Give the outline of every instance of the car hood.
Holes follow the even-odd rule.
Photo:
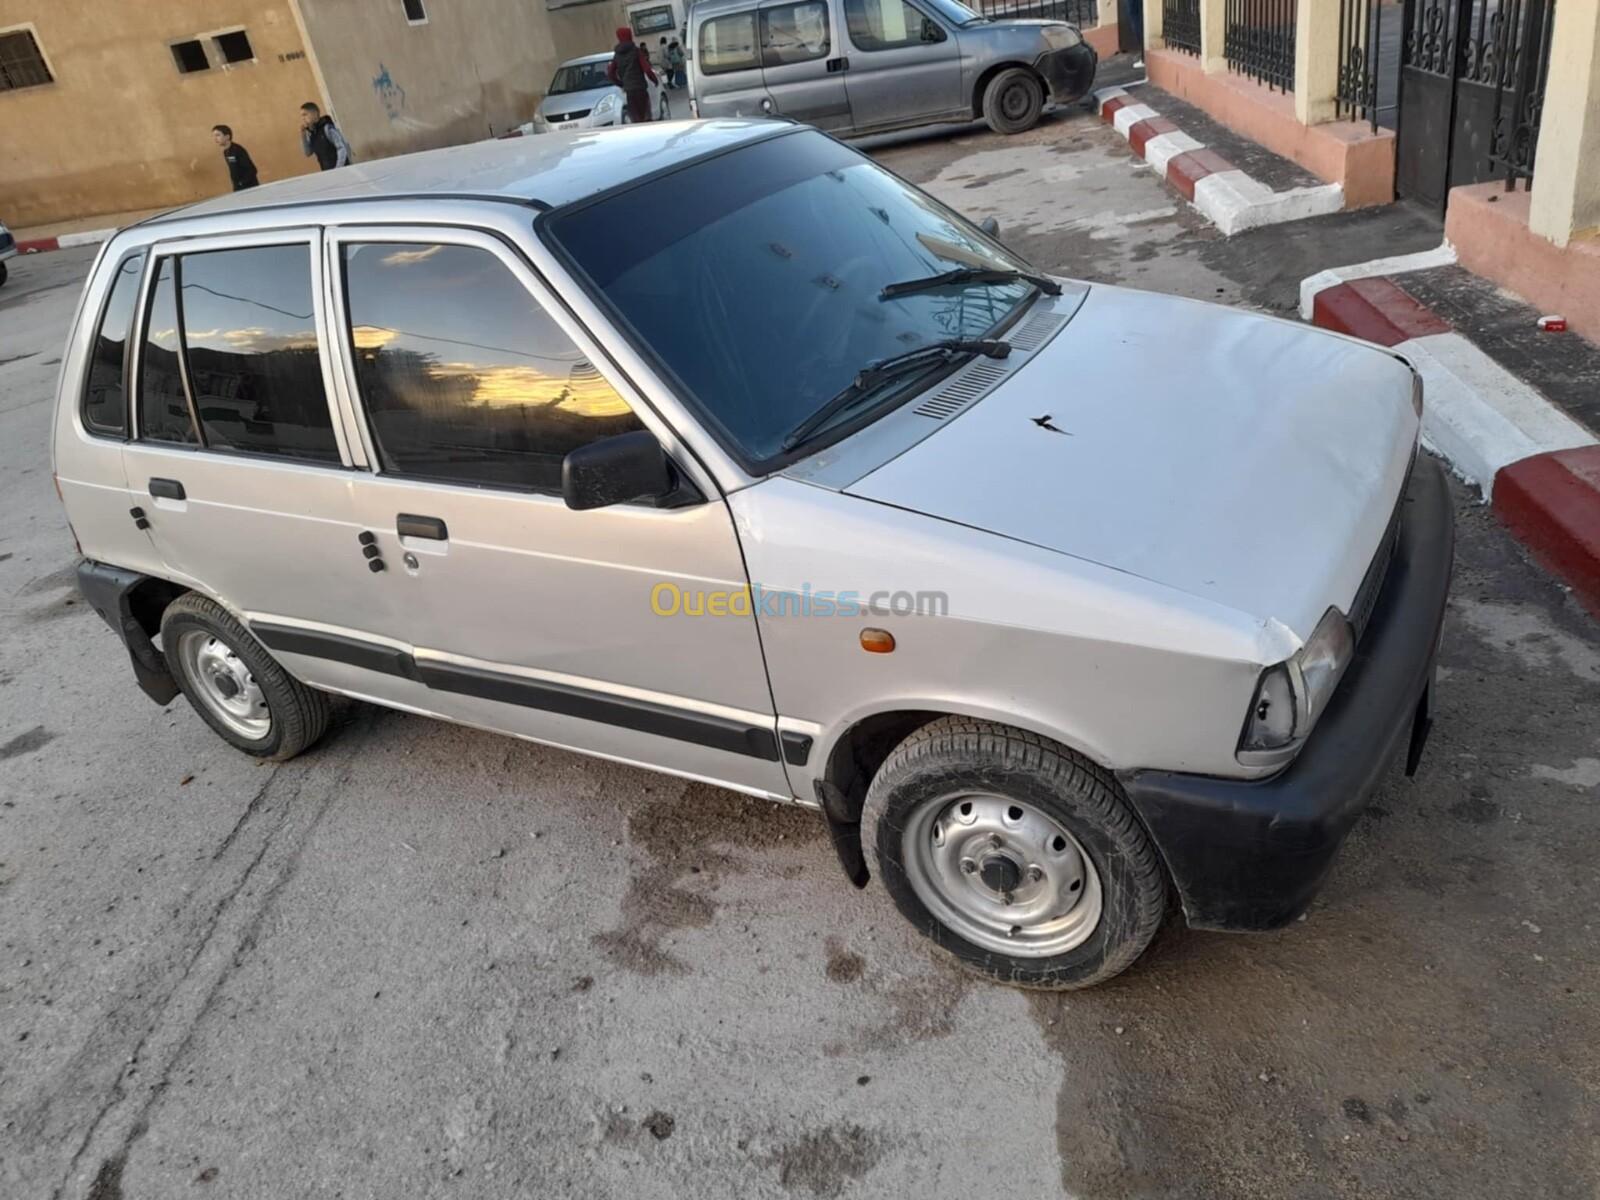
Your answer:
[[[1331,604],[1347,611],[1387,528],[1409,468],[1418,430],[1409,367],[1387,352],[1298,324],[1171,297],[1095,285],[1072,321],[994,390],[920,443],[844,489],[853,495],[983,530],[1121,570],[1286,626],[1304,640]]]
[[[591,110],[605,95],[619,91],[613,84],[585,90],[554,95],[547,95],[541,103],[538,110],[541,116],[551,113],[562,114],[583,110]]]

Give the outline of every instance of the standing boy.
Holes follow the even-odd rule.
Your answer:
[[[234,192],[258,186],[259,182],[257,169],[247,150],[234,142],[231,127],[224,124],[218,124],[213,127],[213,139],[222,150]]]

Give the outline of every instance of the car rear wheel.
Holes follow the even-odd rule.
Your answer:
[[[902,915],[967,968],[1000,981],[1030,988],[1071,989],[1096,985],[1123,971],[1143,953],[1163,921],[1167,899],[1166,879],[1157,852],[1110,775],[1046,738],[993,723],[947,717],[916,731],[891,753],[873,780],[863,810],[861,832],[863,849],[877,860],[878,873]]]
[[[329,699],[292,678],[254,637],[218,603],[190,592],[166,607],[161,623],[162,647],[171,670],[186,698],[207,724],[232,746],[256,757],[280,761],[294,757],[314,743],[325,731],[329,717]]]
[[[1006,135],[1021,133],[1033,127],[1039,120],[1043,110],[1044,98],[1043,89],[1037,76],[1025,68],[1015,67],[1000,72],[989,84],[983,96],[983,111],[986,122],[995,132]]]

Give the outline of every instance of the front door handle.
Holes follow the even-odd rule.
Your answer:
[[[150,478],[148,485],[149,494],[153,497],[163,498],[180,501],[187,499],[184,487],[180,481],[162,478]]]
[[[439,541],[447,540],[448,534],[445,522],[439,518],[403,513],[397,515],[397,532],[400,536]]]
[[[848,71],[849,63],[848,57],[840,57],[829,60],[825,64],[827,72],[834,73]]]

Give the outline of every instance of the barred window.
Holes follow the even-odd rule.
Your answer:
[[[53,79],[32,30],[20,29],[0,33],[0,91],[18,89],[52,83]]]

